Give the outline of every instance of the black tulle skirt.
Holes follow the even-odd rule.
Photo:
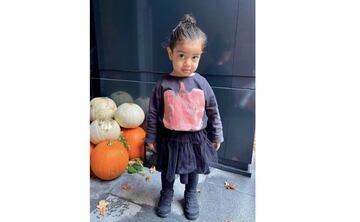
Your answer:
[[[209,140],[205,129],[200,131],[192,132],[174,131],[162,128],[158,134],[157,147],[157,170],[161,172],[166,172],[166,179],[170,181],[175,180],[175,174],[180,174],[180,179],[181,183],[187,183],[187,174],[194,172],[201,174],[210,174],[210,166],[214,163],[218,161],[217,153],[214,144]]]

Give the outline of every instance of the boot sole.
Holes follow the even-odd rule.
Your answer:
[[[189,215],[190,214],[185,214],[186,218],[190,220],[196,220],[198,218],[199,214]]]
[[[171,211],[167,213],[162,213],[157,210],[156,212],[158,216],[162,218],[166,218],[170,213]]]
[[[157,213],[157,217],[158,216],[162,218],[166,218],[169,214],[161,214]]]

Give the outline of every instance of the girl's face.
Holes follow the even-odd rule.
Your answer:
[[[172,62],[173,68],[171,75],[176,76],[185,77],[193,75],[197,68],[199,63],[202,52],[203,46],[203,40],[181,40],[183,41],[178,41],[175,45],[174,49],[172,51],[168,46],[167,50],[169,58]]]

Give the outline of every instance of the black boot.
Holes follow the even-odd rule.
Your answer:
[[[185,200],[184,208],[184,212],[186,217],[190,220],[194,220],[198,218],[199,214],[199,210],[198,197],[197,198],[198,192],[197,194],[196,190],[188,190],[190,191],[185,190],[184,195],[184,202]]]
[[[168,216],[168,215],[171,211],[171,206],[173,198],[174,191],[172,190],[167,189],[165,190],[161,190],[160,193],[160,199],[158,203],[157,211],[157,215],[160,217],[164,218]]]

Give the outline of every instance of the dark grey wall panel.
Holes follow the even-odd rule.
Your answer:
[[[239,0],[238,15],[237,21],[236,40],[234,63],[234,69],[237,74],[243,76],[255,76],[255,0]]]
[[[112,0],[104,1],[94,0],[94,12],[96,19],[97,42],[101,57],[99,57],[99,68],[105,70],[111,69],[122,70],[136,70],[160,72],[167,72],[171,71],[171,66],[166,53],[162,45],[167,39],[171,31],[177,24],[182,15],[186,13],[191,13],[196,17],[198,24],[208,36],[208,44],[199,67],[198,72],[205,74],[232,74],[233,58],[235,46],[235,38],[237,11],[237,4],[235,0],[219,1],[197,0],[170,1],[164,0],[153,1],[147,0],[121,1]]]

